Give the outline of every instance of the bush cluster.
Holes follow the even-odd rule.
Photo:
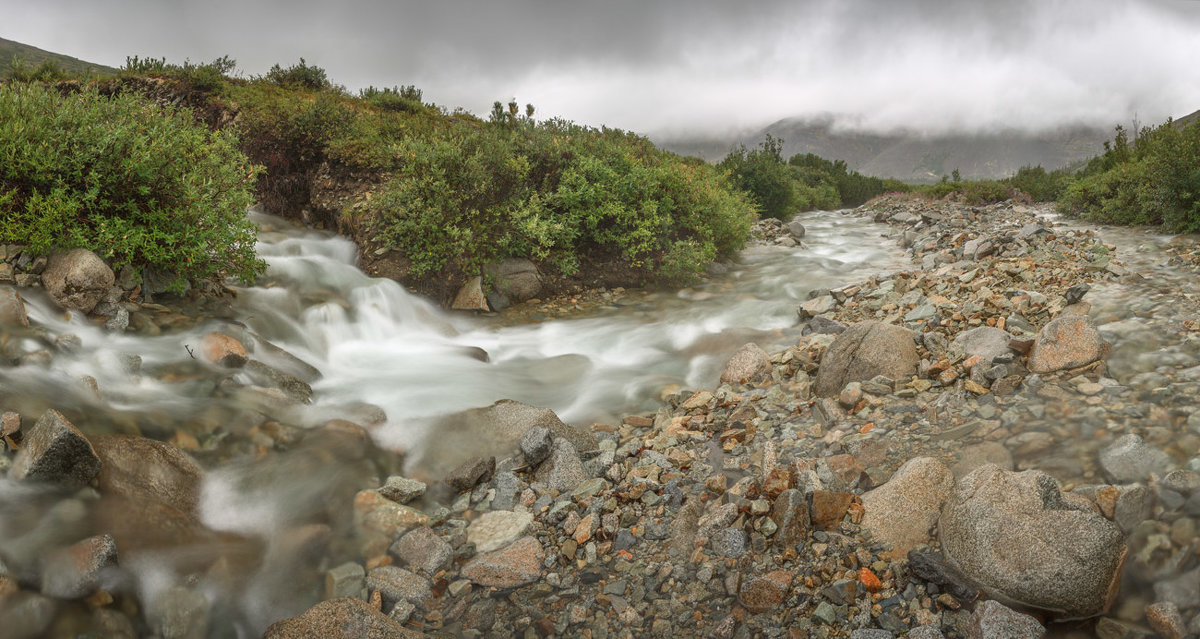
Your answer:
[[[1106,153],[1093,159],[1067,188],[1060,201],[1063,211],[1107,223],[1160,225],[1170,232],[1200,232],[1200,122],[1181,128],[1169,122],[1154,128],[1144,128],[1131,145],[1126,131],[1118,126],[1113,142],[1106,144]]]
[[[758,147],[751,149],[740,146],[725,157],[717,166],[729,174],[734,183],[753,197],[762,215],[784,219],[803,211],[856,206],[886,191],[904,188],[898,183],[889,183],[878,178],[864,176],[848,169],[844,161],[829,161],[813,154],[796,154],[785,162],[782,155],[783,141],[768,134]]]
[[[65,94],[36,84],[0,84],[0,215],[0,242],[28,245],[36,253],[80,247],[95,251],[115,266],[151,267],[175,275],[177,288],[188,281],[224,275],[250,279],[262,267],[254,252],[256,231],[246,218],[258,169],[246,160],[233,136],[199,126],[188,111],[161,107],[131,94],[105,98],[93,87]]]
[[[715,170],[655,149],[646,139],[617,130],[586,128],[558,119],[537,123],[528,117],[515,121],[503,119],[481,126],[470,124],[448,127],[401,139],[396,149],[402,161],[380,194],[371,199],[369,224],[378,240],[405,253],[418,273],[439,272],[447,268],[473,272],[487,262],[507,257],[526,257],[554,267],[563,275],[574,275],[583,257],[618,261],[661,281],[684,282],[696,276],[717,256],[729,256],[743,245],[753,219],[753,207],[745,196],[727,186]]]

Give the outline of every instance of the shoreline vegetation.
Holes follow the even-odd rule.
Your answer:
[[[176,292],[215,276],[250,280],[262,268],[252,255],[254,236],[240,214],[254,200],[268,212],[346,234],[360,246],[364,272],[394,279],[446,306],[476,277],[480,310],[523,299],[491,295],[504,290],[505,264],[536,274],[536,286],[522,297],[576,294],[588,288],[686,284],[743,248],[757,216],[786,219],[805,210],[853,207],[888,192],[904,192],[980,205],[1004,201],[1057,202],[1061,211],[1105,223],[1161,225],[1172,233],[1200,230],[1200,126],[1165,125],[1136,132],[1133,142],[1121,128],[1104,153],[1076,172],[1027,167],[1005,180],[964,181],[954,172],[935,185],[913,185],[861,175],[845,165],[809,154],[782,158],[782,141],[769,136],[755,148],[738,147],[716,166],[656,149],[645,137],[616,129],[584,127],[561,119],[537,120],[535,106],[496,102],[487,119],[425,102],[417,87],[366,88],[355,95],[329,81],[324,70],[301,61],[248,78],[230,77],[237,64],[226,56],[205,64],[130,57],[118,73],[77,80],[53,62],[11,65],[0,88],[1,128],[0,208],[7,220],[0,242],[28,246],[37,253],[88,247],[137,278],[146,269]]]

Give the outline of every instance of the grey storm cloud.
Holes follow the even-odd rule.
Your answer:
[[[484,113],[496,99],[534,103],[539,114],[666,135],[696,135],[759,126],[786,117],[832,117],[840,126],[868,130],[975,130],[1002,127],[1044,129],[1067,123],[1110,125],[1137,116],[1148,123],[1200,109],[1200,2],[1193,0],[1020,0],[1013,2],[966,0],[828,0],[763,2],[616,0],[415,1],[353,0],[337,2],[126,0],[0,0],[0,36],[118,67],[127,54],[202,61],[229,54],[245,74],[262,74],[274,63],[290,64],[301,57],[328,70],[331,79],[350,88],[416,84],[430,101]]]

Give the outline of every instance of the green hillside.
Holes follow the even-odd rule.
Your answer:
[[[7,70],[14,61],[20,60],[32,66],[36,66],[47,61],[56,62],[62,70],[72,75],[87,75],[92,72],[101,73],[112,73],[117,70],[109,67],[84,61],[73,57],[50,52],[28,45],[6,39],[0,38],[0,74]]]

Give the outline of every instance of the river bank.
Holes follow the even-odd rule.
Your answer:
[[[976,208],[895,198],[846,214],[873,217],[890,237],[861,240],[909,248],[911,262],[885,274],[809,292],[800,305],[801,323],[779,317],[776,342],[738,351],[715,383],[665,385],[666,407],[573,428],[546,410],[506,402],[437,423],[435,441],[458,454],[405,461],[395,440],[379,434],[403,407],[373,413],[370,401],[309,405],[307,392],[334,393],[306,363],[317,349],[271,350],[279,336],[311,325],[268,331],[279,318],[238,319],[191,365],[174,370],[169,402],[194,397],[185,409],[135,417],[69,397],[28,407],[10,390],[0,408],[17,409],[24,452],[34,431],[65,432],[43,409],[57,406],[66,421],[85,422],[98,475],[50,490],[30,487],[31,452],[21,453],[5,484],[4,619],[50,628],[51,637],[105,624],[132,635],[197,636],[270,626],[267,636],[329,635],[339,619],[381,632],[458,636],[1040,636],[1137,636],[1151,625],[1163,636],[1196,634],[1199,422],[1195,291],[1186,270],[1195,247],[1169,246],[1176,264],[1127,254],[1094,229],[1047,219],[1044,211],[1010,204]],[[173,531],[169,542],[112,525],[137,497],[156,506],[151,529]],[[29,322],[47,335],[9,339],[26,351],[69,330],[36,303]],[[293,303],[265,289],[239,292],[241,312]],[[150,349],[140,374],[161,381],[168,357]],[[91,561],[87,570],[56,570],[59,547]],[[174,442],[172,447],[98,434],[105,429]],[[68,531],[51,536],[35,522],[49,513]],[[308,296],[335,287],[327,274],[313,274]],[[158,590],[146,584],[165,567],[180,576]],[[301,304],[280,314],[297,318],[329,307]],[[671,302],[702,309],[704,289]],[[79,586],[64,594],[46,575],[61,575]],[[271,623],[302,612],[314,596],[331,600],[290,621]],[[111,393],[120,375],[102,376],[95,386]],[[551,386],[569,367],[552,369],[538,384]],[[442,332],[478,337],[452,321]],[[1017,616],[987,601],[998,600],[1033,617]],[[465,444],[483,432],[492,438],[484,447]],[[504,350],[485,344],[487,356],[505,358]],[[235,604],[214,591],[237,592]]]

